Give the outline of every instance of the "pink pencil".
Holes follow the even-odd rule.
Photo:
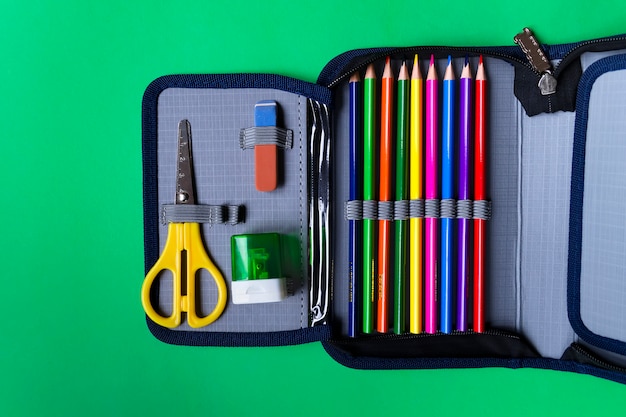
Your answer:
[[[425,196],[426,200],[438,199],[438,149],[439,145],[438,136],[438,81],[432,54],[426,82],[426,124],[425,159]],[[427,209],[425,221],[425,333],[437,333],[437,269],[438,247],[438,217],[430,217]]]

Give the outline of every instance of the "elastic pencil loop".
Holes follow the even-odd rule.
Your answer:
[[[473,203],[473,218],[475,219],[490,220],[491,216],[491,202],[486,200],[474,200]]]
[[[241,149],[254,149],[254,145],[275,145],[284,149],[290,149],[293,145],[293,131],[291,130],[275,126],[261,126],[257,127],[241,128],[239,139]]]
[[[409,200],[400,200],[394,202],[394,220],[408,220],[410,215],[410,211]]]
[[[378,201],[374,200],[364,200],[362,204],[362,218],[369,220],[378,220]]]
[[[409,201],[409,212],[410,218],[423,218],[425,215],[425,200],[423,199],[413,199]]]
[[[457,209],[456,204],[456,199],[442,199],[440,202],[440,218],[448,218],[452,219],[456,218],[456,213]]]
[[[381,220],[394,220],[394,202],[392,201],[379,201],[378,204],[378,219]]]
[[[407,220],[413,218],[428,218],[473,219],[491,220],[491,201],[483,200],[427,199],[414,199],[412,200],[384,201],[370,200],[349,200],[344,203],[344,218],[349,221],[368,220]]]
[[[456,217],[460,219],[473,219],[473,200],[458,200],[456,204],[457,204],[457,208]]]
[[[427,218],[439,218],[440,216],[440,200],[438,199],[427,199],[425,200],[425,204],[424,217]]]
[[[243,206],[237,205],[226,205],[227,214],[227,218],[225,223],[230,225],[234,225],[245,222],[244,215],[244,211]]]
[[[345,203],[345,216],[346,220],[363,220],[363,200],[352,200]]]
[[[161,213],[161,221],[163,225],[172,222],[179,223],[190,222],[197,223],[220,224],[227,224],[234,225],[242,222],[242,206],[236,205],[183,205],[170,204],[162,206]]]

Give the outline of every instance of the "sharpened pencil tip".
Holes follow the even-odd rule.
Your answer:
[[[444,76],[444,80],[452,80],[455,78],[452,63],[452,57],[450,56],[448,56],[448,64],[446,68]]]
[[[430,61],[430,66],[433,66],[434,64],[434,54],[431,54]]]
[[[412,68],[411,78],[414,79],[421,79],[422,77],[419,66],[419,61],[417,53],[414,58],[413,69]]]
[[[359,82],[360,80],[360,76],[358,70],[357,72],[353,73],[351,77],[350,78],[349,82]]]
[[[483,64],[483,57],[484,56],[480,55],[479,62],[479,64]]]
[[[392,78],[391,67],[390,59],[389,55],[386,59],[385,67],[384,68],[382,78]]]
[[[465,61],[464,65],[466,66],[469,65],[469,57],[467,54],[465,57]]]
[[[407,80],[409,79],[409,75],[407,66],[405,61],[403,61],[399,72],[398,80]]]

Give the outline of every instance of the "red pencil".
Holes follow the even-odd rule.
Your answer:
[[[381,84],[381,116],[380,129],[379,196],[379,201],[392,201],[392,163],[393,159],[392,136],[393,77],[391,71],[390,58],[387,57]],[[392,220],[379,220],[378,273],[378,299],[377,322],[377,331],[383,333],[387,332],[388,328],[390,256],[391,232]]]
[[[475,82],[475,135],[474,142],[475,146],[474,175],[474,200],[486,200],[486,195],[485,167],[486,163],[486,102],[487,96],[486,77],[483,62],[483,58],[481,55]],[[473,325],[474,331],[480,333],[484,331],[485,322],[484,301],[484,274],[485,220],[481,219],[474,219],[474,304]]]

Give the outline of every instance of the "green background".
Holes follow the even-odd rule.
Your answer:
[[[626,405],[626,386],[588,376],[539,370],[480,369],[471,370],[353,371],[334,362],[318,343],[282,348],[198,348],[170,346],[157,341],[147,330],[139,298],[143,269],[141,146],[141,100],[144,89],[157,76],[176,73],[269,72],[315,81],[325,63],[341,52],[358,47],[427,44],[460,45],[511,45],[514,34],[529,25],[543,42],[560,43],[626,32],[626,11],[621,0],[588,2],[559,0],[523,3],[490,1],[394,2],[362,0],[348,5],[336,0],[298,1],[159,2],[155,1],[5,1],[0,2],[0,168],[1,194],[0,264],[2,321],[0,339],[0,416],[210,415],[498,415],[622,415]]]

